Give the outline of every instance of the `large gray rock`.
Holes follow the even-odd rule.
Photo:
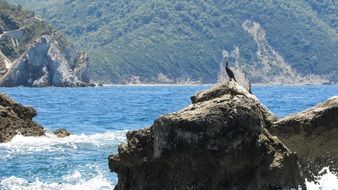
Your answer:
[[[270,135],[267,130],[276,119],[256,98],[234,82],[228,82],[202,92],[192,98],[193,104],[176,113],[163,116],[157,119],[151,127],[127,133],[127,144],[119,145],[118,155],[111,155],[108,160],[111,171],[118,173],[118,183],[115,188],[116,190],[187,189],[285,189],[304,187],[304,180],[297,161],[297,156],[290,152],[288,148],[276,138]]]
[[[10,141],[15,135],[20,134],[26,136],[41,136],[45,134],[44,129],[37,123],[31,119],[36,116],[36,112],[33,108],[29,107],[21,106],[23,105],[17,103],[5,95],[0,93],[0,143]]]
[[[36,40],[31,46],[26,53],[19,58],[13,61],[12,62],[9,67],[7,65],[6,71],[0,79],[0,86],[24,86],[43,87],[47,86],[68,87],[80,87],[89,85],[88,62],[89,62],[87,54],[79,53],[70,45],[60,45],[57,37],[53,36],[45,35]],[[8,62],[7,58],[6,62]]]
[[[338,175],[338,96],[335,96],[323,103],[319,104],[314,107],[288,117],[282,118],[275,122],[270,130],[271,133],[278,136],[281,141],[287,145],[290,150],[296,152],[300,159],[303,172],[308,179],[309,180],[316,180],[315,176],[317,175],[322,168],[329,166],[331,171],[332,171]]]

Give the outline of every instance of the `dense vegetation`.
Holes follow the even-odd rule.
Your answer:
[[[0,0],[0,34],[7,32],[22,30],[22,37],[18,38],[16,43],[9,35],[3,35],[0,39],[0,49],[4,55],[11,59],[15,59],[19,57],[23,53],[27,50],[27,48],[32,41],[44,34],[50,34],[56,31],[53,28],[42,21],[34,18],[34,12],[30,11],[23,10],[21,6],[14,6],[10,5],[5,2]]]
[[[320,18],[336,30],[337,33],[338,29],[338,2],[335,0],[305,0],[305,2],[309,4],[314,11],[316,11],[318,17]]]
[[[155,81],[158,74],[162,73],[171,78],[207,82],[216,82],[222,49],[232,50],[236,46],[240,47],[242,62],[248,65],[259,65],[256,53],[257,47],[251,36],[241,29],[243,22],[248,19],[259,22],[266,30],[269,43],[281,54],[290,65],[303,75],[310,74],[331,75],[333,80],[338,80],[334,72],[338,70],[337,4],[335,0],[293,0],[287,1],[265,0],[173,0],[169,1],[159,0],[47,0],[10,0],[37,11],[41,16],[59,28],[80,48],[89,51],[92,59],[92,75],[93,79],[115,82],[125,82],[132,76],[140,76],[143,82],[150,82]]]

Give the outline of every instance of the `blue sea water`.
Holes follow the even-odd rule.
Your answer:
[[[100,88],[0,88],[0,92],[7,94],[22,104],[32,106],[38,110],[38,116],[34,119],[50,131],[60,128],[65,128],[75,134],[61,140],[50,134],[45,137],[25,137],[18,135],[11,142],[0,145],[0,189],[56,189],[113,189],[117,181],[116,175],[108,171],[107,156],[117,152],[117,147],[120,143],[125,142],[125,133],[129,130],[139,129],[151,125],[155,119],[161,115],[179,110],[190,103],[190,96],[203,89],[209,88],[207,84],[199,86],[115,86]],[[281,117],[303,110],[326,100],[332,96],[338,95],[338,86],[312,86],[254,86],[253,92],[272,112]]]

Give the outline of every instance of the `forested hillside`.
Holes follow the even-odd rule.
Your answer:
[[[58,0],[9,0],[10,3],[19,3],[28,8],[36,11],[45,19],[60,29],[80,48],[90,53],[92,69],[92,78],[106,82],[123,83],[152,82],[165,83],[196,82],[209,83],[217,81],[222,53],[224,49],[230,52],[238,47],[239,52],[233,57],[239,57],[238,61],[253,82],[337,82],[338,61],[337,0],[292,0],[288,1],[266,0],[240,0],[236,1],[226,0],[174,0],[170,1],[158,0]],[[245,22],[253,24],[243,27]],[[289,64],[291,68],[284,66]]]
[[[25,51],[30,42],[39,36],[43,34],[50,34],[54,32],[53,28],[46,24],[42,21],[34,18],[34,11],[29,11],[23,10],[20,6],[16,7],[14,6],[10,6],[2,1],[0,0],[0,51],[5,55],[11,59],[17,58]],[[8,33],[12,31],[13,35],[19,35],[19,32],[22,37],[18,42],[12,43],[12,39],[10,35],[5,35],[3,34]]]
[[[88,59],[87,54],[78,52],[66,39],[63,35],[58,32],[56,28],[48,24],[35,15],[34,11],[28,11],[19,5],[17,6],[11,5],[4,1],[0,0],[0,87],[26,86],[31,87],[43,87],[50,86],[67,87],[88,86],[90,81],[88,70]]]

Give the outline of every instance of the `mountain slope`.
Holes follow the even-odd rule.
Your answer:
[[[48,86],[85,86],[89,83],[88,72],[88,59],[86,53],[79,53],[67,42],[63,36],[58,33],[56,29],[50,26],[35,16],[33,12],[29,11],[23,10],[21,6],[14,6],[10,5],[5,2],[0,0],[0,86],[33,86],[37,87]]]
[[[335,0],[305,0],[306,3],[311,6],[312,9],[316,12],[318,17],[324,21],[334,29],[335,29],[337,33],[338,29],[338,2]]]
[[[326,0],[319,3],[315,0],[300,0],[284,1],[262,0],[241,0],[237,1],[223,0],[190,1],[136,0],[127,1],[121,0],[112,1],[106,0],[47,0],[42,2],[37,0],[10,0],[35,10],[43,17],[63,31],[77,47],[88,51],[93,59],[92,77],[97,80],[120,83],[155,82],[215,82],[220,69],[219,65],[223,49],[230,51],[239,46],[240,55],[238,61],[253,82],[279,82],[283,83],[298,82],[338,82],[337,76],[338,66],[338,46],[337,21],[335,17],[338,11],[335,1]],[[246,21],[257,23],[264,32],[264,37],[271,50],[280,56],[276,56],[270,53],[268,59],[259,56],[259,45],[251,33],[244,29],[243,25]],[[292,69],[276,67],[278,63],[285,65],[290,65]],[[268,67],[264,65],[262,60],[268,60]],[[283,59],[274,61],[273,57]],[[289,74],[284,76],[287,69]]]

